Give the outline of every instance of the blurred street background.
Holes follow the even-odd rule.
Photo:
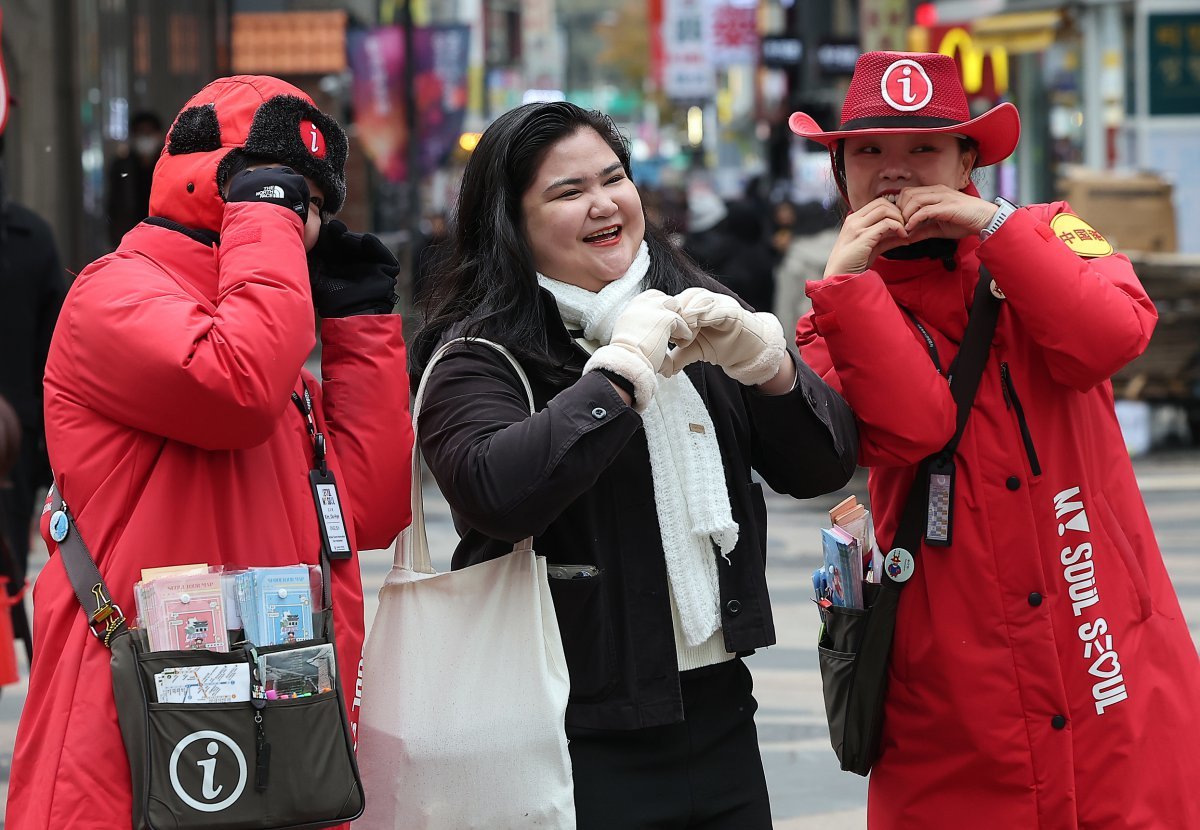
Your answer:
[[[649,217],[666,226],[675,241],[758,309],[774,311],[789,329],[805,310],[804,281],[820,276],[839,221],[826,152],[791,135],[785,121],[799,109],[833,129],[857,56],[873,49],[940,51],[956,58],[974,114],[1011,100],[1022,114],[1022,141],[1012,158],[977,174],[983,197],[1001,196],[1019,204],[1062,199],[1131,258],[1159,312],[1159,325],[1146,353],[1113,378],[1119,420],[1194,638],[1200,641],[1200,263],[1200,5],[1194,0],[412,0],[0,0],[4,71],[0,76],[0,289],[30,231],[12,219],[19,204],[46,220],[68,280],[145,216],[153,166],[174,115],[191,95],[216,76],[272,74],[298,85],[345,125],[351,141],[345,223],[380,235],[402,259],[399,310],[410,333],[420,320],[419,299],[430,278],[464,167],[483,130],[496,116],[526,101],[564,99],[609,113],[630,142],[634,177]],[[844,492],[807,502],[770,497],[770,578],[780,643],[750,659],[761,707],[758,724],[778,828],[863,828],[866,782],[837,769],[824,723],[815,651],[816,615],[808,598],[824,511],[850,492],[866,496],[862,471]],[[20,680],[0,692],[0,800],[7,788],[9,756],[25,690],[26,664],[20,654]],[[447,555],[454,541],[446,506],[433,487],[426,498],[435,548]],[[391,559],[386,551],[362,555],[369,612]],[[23,312],[0,290],[0,332]],[[46,557],[35,539],[27,574],[32,584]]]

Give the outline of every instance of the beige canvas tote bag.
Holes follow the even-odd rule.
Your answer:
[[[394,564],[379,594],[379,608],[365,645],[362,699],[358,730],[360,772],[366,795],[366,811],[354,827],[384,830],[493,830],[541,828],[573,830],[576,826],[570,761],[564,727],[569,683],[562,643],[549,589],[545,559],[535,555],[528,538],[502,557],[439,575],[431,566],[423,512],[420,452],[413,450],[412,525],[397,541]],[[426,383],[443,353],[458,340],[443,345],[430,359],[413,406],[414,434]],[[492,342],[474,338],[468,342],[499,350],[513,366],[535,411],[528,379],[511,352]]]

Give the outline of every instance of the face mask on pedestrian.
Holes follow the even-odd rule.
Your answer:
[[[148,161],[153,159],[158,156],[163,146],[163,137],[157,133],[150,133],[146,134],[137,134],[132,137],[132,148],[134,153],[140,158]]]
[[[157,133],[152,133],[145,136],[133,136],[133,151],[138,157],[148,161],[158,155],[158,151],[162,150],[162,136]]]

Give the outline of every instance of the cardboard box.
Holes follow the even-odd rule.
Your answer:
[[[1069,202],[1073,212],[1099,231],[1120,251],[1175,252],[1177,248],[1175,209],[1172,199],[1173,185],[1152,172],[1120,173],[1070,167],[1058,182],[1059,197]]]

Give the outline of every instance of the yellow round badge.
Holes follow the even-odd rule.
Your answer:
[[[1076,215],[1069,213],[1061,213],[1052,218],[1050,225],[1057,237],[1079,256],[1089,258],[1111,255],[1114,249],[1105,237]]]

